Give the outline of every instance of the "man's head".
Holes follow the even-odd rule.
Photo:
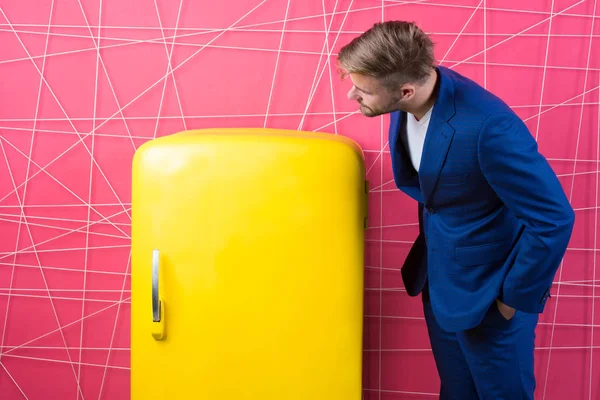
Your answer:
[[[338,56],[338,63],[344,77],[349,76],[353,84],[347,98],[359,102],[362,113],[367,116],[375,116],[397,110],[415,107],[415,103],[421,102],[420,91],[423,85],[430,81],[434,66],[434,45],[429,37],[413,23],[402,21],[389,21],[378,23],[343,47]]]

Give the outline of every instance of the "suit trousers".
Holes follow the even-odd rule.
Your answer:
[[[434,357],[441,383],[439,399],[444,400],[533,400],[536,383],[534,373],[535,328],[538,322],[538,314],[528,314],[517,310],[514,316],[508,320],[501,314],[495,302],[489,308],[480,324],[472,329],[456,332],[445,332],[437,323],[433,314],[426,284],[422,295],[425,318]]]

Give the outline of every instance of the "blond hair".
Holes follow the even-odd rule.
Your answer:
[[[343,47],[338,54],[338,64],[343,77],[351,73],[376,77],[386,86],[392,86],[410,82],[418,83],[424,81],[429,75],[434,64],[434,45],[431,39],[418,27],[413,22],[399,21],[388,21],[378,23]]]

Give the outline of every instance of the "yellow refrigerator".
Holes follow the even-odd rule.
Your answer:
[[[367,191],[363,152],[357,143],[341,135],[276,129],[230,129],[189,130],[146,142],[135,152],[132,168],[132,286],[131,313],[131,400],[360,400],[362,381],[363,285],[364,231],[367,225]]]

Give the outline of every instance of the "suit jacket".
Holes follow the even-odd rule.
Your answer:
[[[498,298],[507,305],[526,313],[541,313],[549,296],[551,286],[570,239],[574,223],[574,212],[555,174],[544,157],[539,153],[537,144],[525,125],[504,102],[472,81],[449,69],[439,66],[437,96],[426,135],[419,172],[415,171],[400,136],[404,132],[406,113],[398,111],[391,114],[389,140],[394,178],[397,187],[419,203],[419,234],[402,267],[403,282],[409,295],[417,296],[427,282],[433,311],[440,326],[449,332],[468,329],[479,324],[490,305]]]

